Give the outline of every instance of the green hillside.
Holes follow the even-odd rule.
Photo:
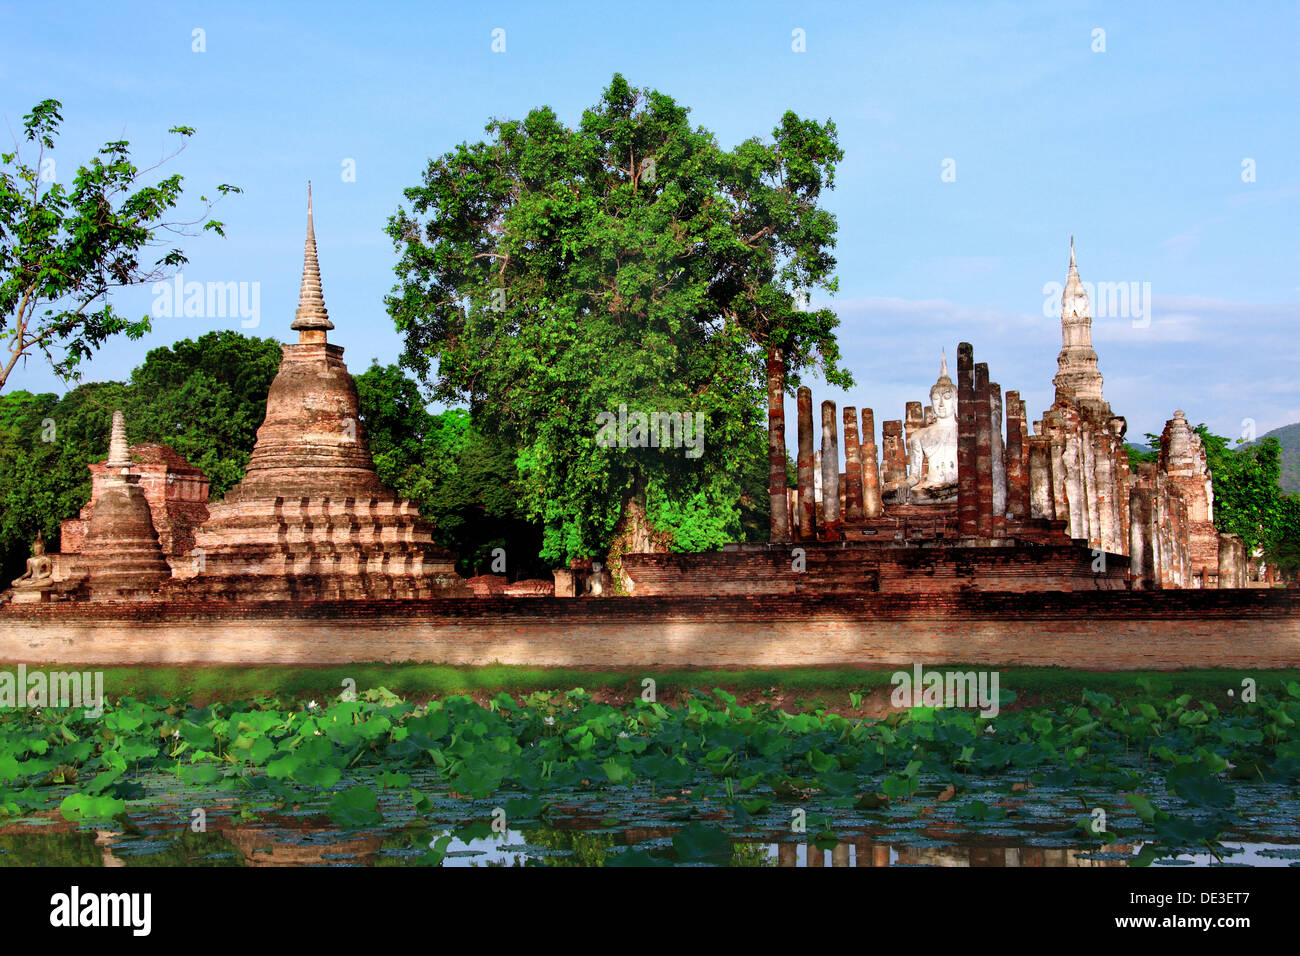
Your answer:
[[[1259,439],[1273,437],[1278,440],[1281,446],[1280,464],[1281,472],[1279,483],[1283,490],[1290,494],[1300,493],[1300,421],[1268,432]]]

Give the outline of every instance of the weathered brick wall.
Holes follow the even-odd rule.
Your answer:
[[[576,667],[772,667],[806,665],[875,666],[951,663],[1058,666],[1098,670],[1300,666],[1300,591],[1245,589],[1166,592],[987,593],[589,599],[536,598],[456,599],[389,602],[280,602],[258,606],[209,604],[23,605],[0,610],[0,661],[33,665],[166,663],[297,664],[420,661],[465,665],[497,663]]]
[[[921,593],[965,590],[1027,592],[1046,591],[1125,590],[1128,557],[1108,554],[1100,571],[1093,551],[1076,545],[1050,546],[1013,545],[970,547],[896,547],[860,544],[824,545],[798,543],[780,547],[757,545],[719,552],[695,554],[637,554],[624,556],[624,569],[635,583],[635,597],[678,597],[720,594],[771,595],[806,593]],[[798,562],[805,570],[795,571]]]

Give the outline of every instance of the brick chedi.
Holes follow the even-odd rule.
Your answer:
[[[1055,401],[1035,429],[1045,446],[1043,454],[1030,456],[1030,486],[1049,492],[1045,498],[1031,495],[1031,516],[1066,521],[1069,538],[1086,542],[1092,549],[1114,554],[1128,553],[1129,539],[1127,498],[1131,472],[1123,440],[1127,427],[1125,419],[1113,413],[1102,392],[1103,381],[1091,340],[1091,308],[1087,293],[1081,281],[1071,238],[1069,270],[1062,297],[1062,348],[1058,357],[1058,372],[1054,379]]]
[[[189,555],[193,548],[195,531],[208,517],[209,478],[168,445],[143,443],[129,446],[128,451],[132,473],[138,477],[138,483],[149,505],[153,525],[164,556],[178,564],[190,561]],[[63,521],[60,534],[61,550],[65,555],[82,552],[89,523],[106,482],[114,476],[105,462],[89,465],[92,476],[92,492],[90,502],[82,508],[79,517]]]
[[[96,489],[97,498],[93,512],[86,523],[85,535],[78,554],[71,562],[70,580],[87,589],[91,601],[149,600],[172,575],[160,545],[149,503],[132,466],[127,444],[124,418],[121,411],[114,411],[109,454]]]
[[[196,533],[194,559],[186,574],[185,592],[200,597],[243,600],[420,598],[468,592],[454,570],[452,555],[433,544],[430,528],[410,501],[398,498],[377,476],[359,414],[356,387],[342,359],[343,348],[326,341],[332,327],[323,298],[309,191],[307,231],[300,298],[293,329],[299,332],[299,343],[284,345],[282,363],[268,394],[266,413],[243,481],[212,507],[210,519]]]

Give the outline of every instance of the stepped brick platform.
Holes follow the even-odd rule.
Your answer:
[[[776,597],[625,598],[616,600],[523,598],[227,603],[17,604],[0,609],[0,660],[28,665],[235,664],[326,664],[419,661],[456,665],[506,664],[598,668],[846,666],[872,667],[947,664],[1002,666],[1059,666],[1093,670],[1300,667],[1300,589],[1212,589],[1166,591],[829,595]]]

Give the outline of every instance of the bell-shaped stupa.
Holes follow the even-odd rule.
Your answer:
[[[150,506],[135,474],[129,452],[123,413],[118,410],[113,413],[108,457],[103,478],[99,481],[97,506],[87,524],[85,539],[76,560],[77,571],[85,575],[91,601],[146,600],[171,577],[171,570],[163,555],[152,519]]]
[[[449,595],[464,586],[454,570],[453,556],[433,543],[430,528],[410,501],[400,498],[379,480],[367,443],[355,385],[343,361],[343,348],[327,342],[327,332],[334,327],[324,306],[309,186],[307,231],[301,291],[293,329],[299,332],[298,344],[284,344],[282,363],[269,391],[265,419],[259,430],[244,480],[210,508],[210,517],[196,533],[193,567],[177,573],[192,578],[185,589],[201,596],[242,600],[413,598]]]

